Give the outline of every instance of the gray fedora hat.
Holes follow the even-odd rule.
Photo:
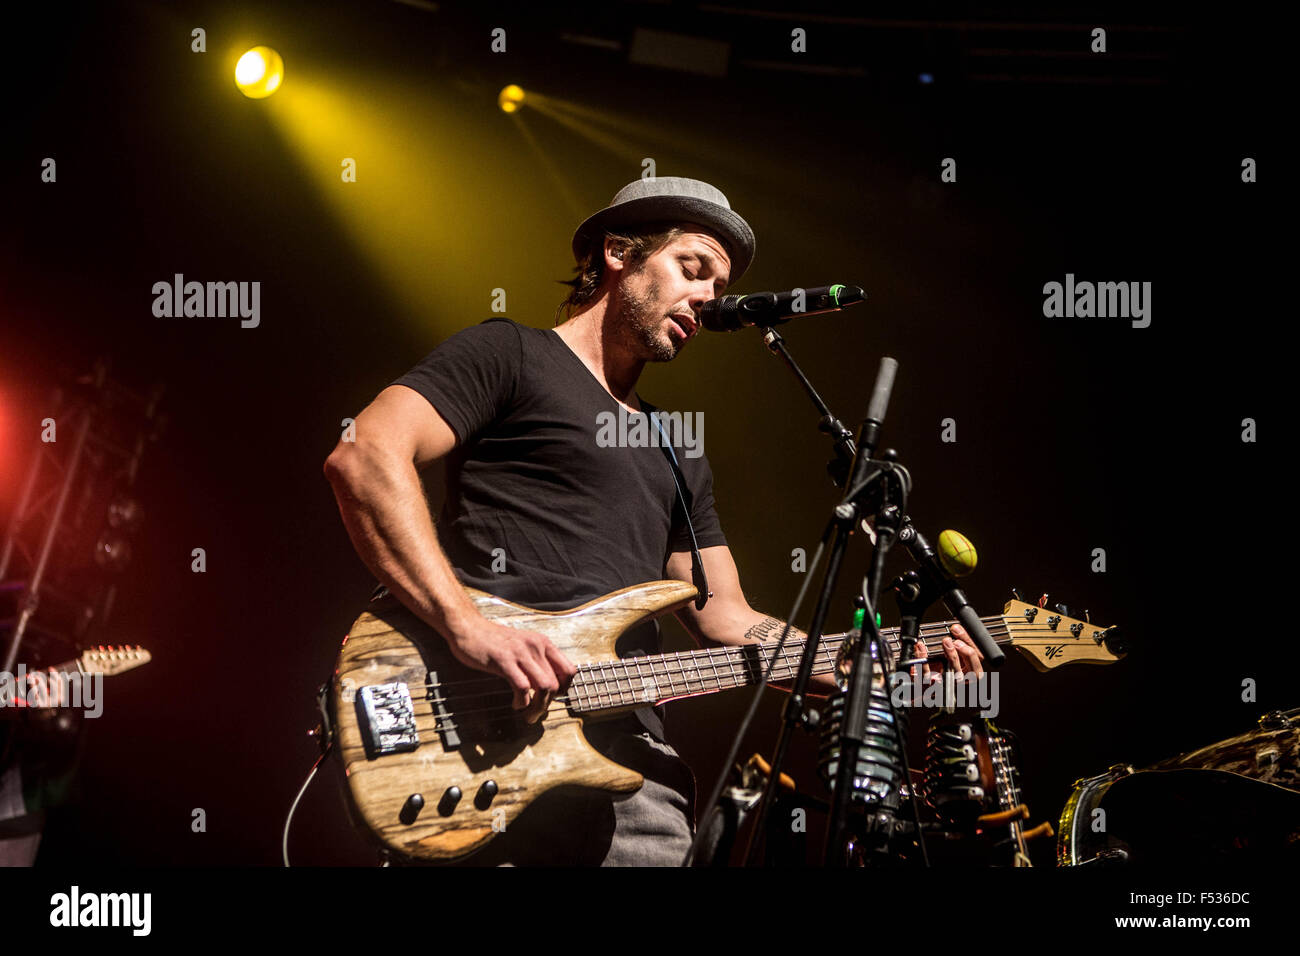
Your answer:
[[[719,234],[731,258],[731,268],[728,285],[733,285],[747,270],[754,256],[755,238],[750,225],[732,210],[726,196],[714,186],[698,180],[678,177],[653,177],[634,181],[618,191],[609,206],[586,219],[575,232],[572,243],[575,258],[580,262],[594,244],[602,239],[606,231],[659,221],[690,222],[704,225]]]

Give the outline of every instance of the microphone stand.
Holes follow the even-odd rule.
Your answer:
[[[763,325],[760,329],[765,344],[772,353],[782,359],[797,379],[805,392],[821,414],[819,430],[829,434],[833,440],[836,457],[827,465],[827,471],[836,486],[843,487],[853,464],[857,451],[852,432],[835,416],[797,364],[786,347],[784,338],[772,327]]]
[[[770,327],[761,327],[764,340],[770,350],[786,362],[823,415],[820,429],[832,435],[837,458],[827,468],[837,483],[847,485],[846,493],[836,506],[827,529],[834,537],[800,665],[783,712],[783,722],[745,863],[752,866],[765,827],[789,741],[796,726],[811,726],[813,722],[804,712],[804,703],[824,624],[838,579],[850,535],[863,514],[875,511],[877,540],[865,593],[865,628],[849,682],[831,813],[831,826],[827,846],[827,863],[843,866],[848,858],[845,850],[846,816],[851,797],[871,685],[873,646],[883,647],[875,611],[885,556],[897,533],[911,483],[910,476],[890,452],[881,462],[873,459],[898,363],[888,356],[882,360],[868,410],[856,443],[847,430],[827,407],[785,348],[783,338]]]
[[[910,474],[897,464],[891,449],[878,460],[872,459],[898,363],[884,357],[861,433],[859,449],[843,499],[836,509],[837,518],[844,512],[851,525],[856,524],[861,514],[874,508],[876,540],[872,560],[862,595],[864,604],[863,629],[857,644],[846,691],[825,853],[826,866],[841,867],[848,865],[849,816],[861,748],[864,740],[874,672],[873,649],[879,652],[881,668],[888,683],[886,646],[880,633],[876,609],[886,556],[898,533],[911,485]]]
[[[825,622],[852,531],[863,516],[874,512],[875,546],[859,603],[864,613],[845,694],[825,856],[827,866],[848,866],[854,836],[849,819],[854,794],[859,757],[864,743],[875,664],[873,653],[879,657],[904,778],[898,786],[912,787],[899,721],[888,688],[890,667],[911,666],[922,610],[941,593],[980,647],[989,665],[996,667],[1003,655],[963,597],[939,567],[932,549],[912,526],[906,510],[912,479],[891,448],[874,458],[898,362],[883,357],[871,398],[858,438],[834,415],[788,351],[783,337],[770,325],[758,325],[766,347],[786,364],[820,413],[819,429],[832,437],[835,455],[826,468],[836,487],[847,488],[820,540],[834,537],[800,664],[783,712],[783,721],[744,863],[752,866],[764,835],[789,741],[796,726],[812,729],[820,719],[815,712],[804,712],[805,700]],[[909,572],[894,582],[903,616],[899,663],[891,663],[880,630],[876,611],[886,555],[896,540],[904,542],[922,567],[919,573]],[[916,794],[911,795],[916,838],[923,862],[929,864],[916,805]],[[720,794],[720,785],[705,813],[711,812]]]

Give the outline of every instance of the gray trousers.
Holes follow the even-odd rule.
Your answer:
[[[16,760],[10,767],[0,771],[0,822],[9,822],[8,830],[25,831],[10,833],[0,838],[0,867],[29,867],[33,865],[39,848],[43,812],[28,815],[22,792],[22,779],[19,765]]]
[[[619,797],[600,792],[563,789],[543,794],[485,848],[467,859],[462,866],[679,866],[694,837],[695,781],[690,769],[670,745],[656,738],[635,717],[616,721],[586,724],[584,730],[590,743],[605,756],[642,774],[646,780],[639,792]]]

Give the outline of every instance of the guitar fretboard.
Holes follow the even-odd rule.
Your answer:
[[[577,713],[590,713],[633,706],[644,706],[758,683],[776,648],[776,642],[720,647],[595,663],[580,667],[567,692],[570,709]],[[774,681],[791,680],[797,672],[807,638],[801,633],[787,640],[773,664],[770,679]],[[831,673],[846,635],[834,634],[821,637],[813,670],[814,675]],[[919,633],[931,659],[942,652],[942,641],[953,621],[922,625]],[[1011,638],[1003,615],[981,618],[992,636],[1001,645]],[[891,657],[897,658],[899,628],[881,629]]]

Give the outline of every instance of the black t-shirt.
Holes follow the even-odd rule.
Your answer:
[[[622,409],[628,441],[610,446],[621,407],[558,334],[495,317],[451,336],[396,382],[423,394],[454,430],[460,443],[447,458],[447,494],[438,524],[439,539],[462,583],[541,610],[566,610],[614,590],[663,577],[668,554],[691,548],[671,469],[662,448],[637,440],[633,417]],[[702,432],[684,431],[665,422],[692,500],[691,518],[699,548],[726,544],[714,506],[711,469],[702,451]],[[659,652],[656,627],[620,643],[620,651]],[[698,416],[683,412],[681,418],[698,425]],[[647,413],[656,408],[641,400]]]

